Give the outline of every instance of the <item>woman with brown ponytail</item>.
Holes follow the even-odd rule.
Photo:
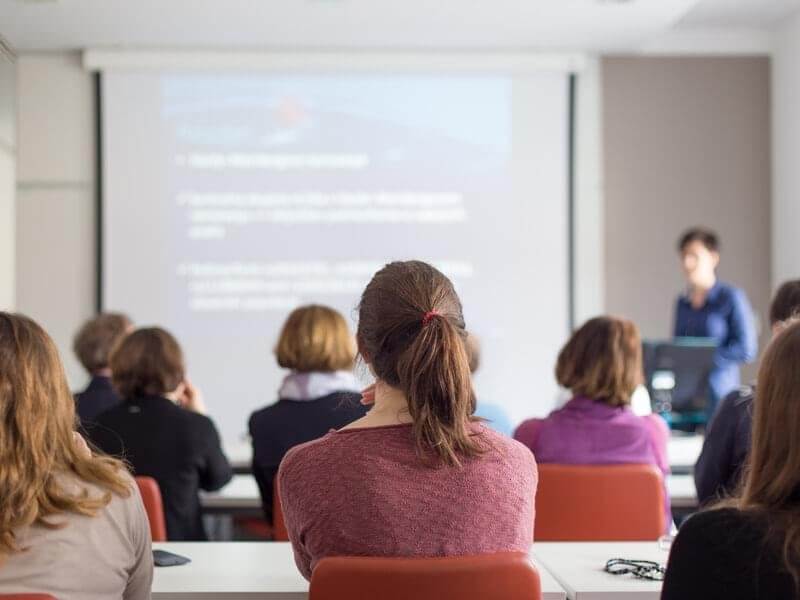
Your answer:
[[[475,408],[461,304],[449,279],[423,261],[392,262],[375,274],[359,301],[358,350],[377,380],[368,401],[374,406],[366,416],[320,439],[294,448],[285,456],[279,471],[279,489],[286,522],[299,570],[309,579],[316,562],[327,556],[429,556],[470,555],[508,551],[527,551],[532,541],[537,470],[533,456],[526,447],[489,429],[472,416]]]
[[[0,311],[0,593],[48,593],[62,600],[149,600],[153,571],[149,526],[138,490],[122,463],[114,459],[92,453],[86,443],[74,430],[76,422],[74,402],[55,345],[41,327],[26,317]]]
[[[738,495],[712,509],[695,515],[683,524],[672,547],[662,595],[663,600],[739,600],[800,598],[800,323],[794,323],[776,336],[764,355],[758,376],[758,393],[755,403],[751,450],[746,466],[743,486]]]

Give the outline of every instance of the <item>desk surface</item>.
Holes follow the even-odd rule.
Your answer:
[[[668,551],[660,549],[657,542],[603,542],[591,543],[550,542],[546,543],[534,543],[532,553],[538,563],[551,573],[566,591],[568,600],[659,600],[662,583],[637,579],[630,575],[614,575],[606,573],[603,569],[607,561],[612,558],[651,560],[665,565],[668,557]]]
[[[204,508],[215,511],[256,509],[260,509],[261,503],[258,489],[255,480],[252,475],[235,475],[231,482],[218,492],[206,493],[201,493],[201,503]],[[676,508],[692,508],[697,506],[696,492],[693,477],[689,475],[669,475],[667,482],[667,486],[672,506]]]
[[[166,542],[153,544],[154,548],[162,549],[191,558],[193,562],[181,566],[156,568],[153,585],[153,600],[188,600],[193,597],[205,600],[253,600],[258,599],[281,600],[307,599],[308,584],[296,569],[290,544],[285,542]],[[533,558],[539,569],[543,592],[543,600],[565,600],[566,593],[553,577]]]

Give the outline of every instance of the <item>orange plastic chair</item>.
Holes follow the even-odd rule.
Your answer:
[[[663,474],[654,466],[642,464],[608,465],[578,465],[538,464],[539,478],[535,506],[536,510],[534,540],[539,541],[645,541],[658,539],[665,531]]]
[[[55,597],[48,594],[32,593],[22,593],[20,594],[0,594],[0,600],[56,600]]]
[[[141,476],[137,476],[135,479],[139,489],[148,518],[152,541],[157,542],[167,541],[167,537],[165,520],[163,502],[159,486],[156,480],[151,477]]]
[[[278,490],[278,479],[276,475],[273,481],[273,541],[289,541],[288,531],[287,531],[283,515],[280,498]]]
[[[539,574],[525,553],[501,553],[477,556],[426,558],[332,557],[321,560],[313,570],[308,600],[405,600],[409,599],[420,600],[541,600],[541,587]]]

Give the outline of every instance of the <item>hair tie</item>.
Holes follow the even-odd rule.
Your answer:
[[[435,317],[440,316],[440,313],[434,310],[425,313],[422,319],[422,326],[424,327]]]

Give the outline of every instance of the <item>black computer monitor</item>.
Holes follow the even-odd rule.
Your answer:
[[[685,423],[704,424],[706,420],[706,409],[710,395],[709,374],[713,367],[716,350],[716,342],[707,338],[677,338],[669,341],[645,341],[643,345],[643,354],[646,386],[651,397],[654,411],[663,414],[673,424]]]

